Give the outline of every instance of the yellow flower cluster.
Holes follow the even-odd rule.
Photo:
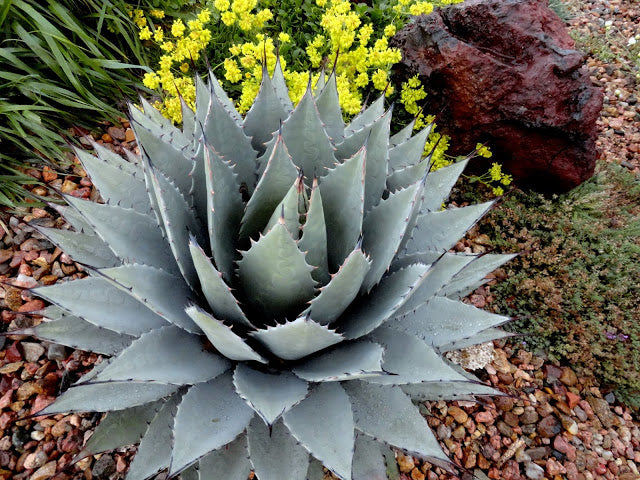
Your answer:
[[[254,13],[252,12],[257,6],[259,0],[234,0],[231,2],[228,0],[214,0],[214,7],[220,12],[220,16],[223,23],[228,26],[232,26],[236,25],[242,30],[246,32],[262,28],[264,24],[273,18],[272,12],[268,9],[261,9]]]
[[[317,34],[307,47],[306,52],[314,68],[318,68],[326,59],[337,59],[336,69],[338,76],[343,76],[351,81],[349,89],[349,100],[341,103],[346,113],[355,115],[361,106],[361,98],[359,88],[366,86],[371,81],[375,89],[386,90],[386,95],[391,95],[393,90],[388,77],[391,66],[401,60],[400,50],[388,47],[388,38],[395,34],[395,26],[390,24],[384,28],[384,36],[370,45],[374,30],[370,23],[363,24],[357,13],[352,10],[353,4],[347,0],[320,0],[317,4],[325,9],[320,22],[325,34]],[[353,98],[357,98],[360,105],[356,107]]]
[[[129,16],[133,18],[134,23],[140,28],[142,28],[147,25],[147,21],[143,11],[139,9],[135,9],[130,11],[129,12]]]
[[[513,180],[513,177],[503,172],[500,163],[493,162],[489,170],[482,175],[472,178],[476,181],[479,181],[492,189],[493,194],[499,196],[504,194],[503,186],[507,186],[511,184]],[[481,157],[486,158],[492,158],[492,153],[488,148],[488,147],[480,143],[476,144],[476,154]]]
[[[174,20],[171,26],[165,32],[162,26],[156,26],[152,36],[164,53],[160,58],[158,71],[145,74],[142,84],[151,89],[163,88],[165,100],[157,105],[165,116],[175,122],[180,123],[182,119],[180,96],[191,107],[195,107],[195,88],[192,78],[174,74],[175,69],[179,69],[183,74],[188,73],[191,63],[199,59],[202,52],[211,40],[211,32],[204,27],[211,19],[211,12],[207,9],[203,9],[196,18],[185,23],[179,19]],[[141,28],[140,33],[141,39],[144,32],[145,39],[150,39],[152,33],[146,25]],[[148,35],[145,30],[149,30]]]
[[[476,152],[478,156],[485,158],[490,158],[492,157],[492,153],[487,146],[480,143],[479,142],[476,146]],[[498,176],[498,181],[500,178],[500,167],[497,163],[492,164],[497,166]],[[493,173],[492,176],[493,178]]]
[[[398,3],[392,7],[398,13],[406,15],[427,15],[433,12],[434,7],[434,3],[421,0],[417,1],[413,0],[398,0]],[[461,3],[465,0],[436,0],[435,2],[438,6]]]
[[[424,99],[427,96],[417,74],[401,84],[400,101],[404,106],[405,110],[416,117],[415,129],[420,129],[425,125],[424,120],[424,115],[417,103]]]

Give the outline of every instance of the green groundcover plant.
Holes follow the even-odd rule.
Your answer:
[[[605,165],[595,177],[568,194],[549,199],[537,194],[514,191],[499,209],[494,210],[480,227],[480,231],[490,236],[500,252],[524,252],[506,268],[503,281],[493,288],[498,310],[521,317],[509,327],[532,335],[525,338],[528,348],[542,351],[553,359],[578,366],[586,374],[593,375],[607,388],[615,389],[617,396],[634,407],[640,407],[640,284],[637,280],[640,276],[640,207],[638,203],[640,188],[638,177],[614,165]]]
[[[62,158],[62,133],[70,125],[94,126],[98,119],[114,119],[121,115],[114,100],[126,96],[132,98],[137,95],[136,90],[143,88],[139,80],[141,72],[148,61],[135,27],[127,13],[124,2],[87,0],[83,1],[62,0],[45,2],[34,0],[5,0],[0,7],[0,151],[0,204],[14,206],[26,192],[17,186],[25,183],[25,176],[18,173],[15,169],[31,162],[58,161]]]
[[[146,479],[165,469],[173,476],[245,480],[252,468],[260,480],[323,479],[322,463],[340,479],[384,478],[390,445],[447,467],[449,461],[412,399],[467,399],[500,393],[441,357],[444,352],[510,335],[497,327],[510,318],[480,310],[459,300],[484,282],[487,274],[514,256],[447,253],[457,241],[495,202],[444,210],[440,208],[467,161],[432,171],[433,157],[422,157],[427,130],[412,136],[412,125],[390,136],[391,109],[385,111],[383,95],[345,125],[339,102],[335,75],[321,76],[314,95],[311,83],[294,109],[278,61],[271,79],[265,70],[260,91],[250,109],[242,117],[211,72],[208,85],[196,79],[196,111],[184,106],[180,130],[149,104],[131,108],[131,120],[143,156],[127,161],[97,144],[98,157],[78,149],[77,154],[106,203],[100,204],[67,196],[61,211],[74,230],[38,229],[75,260],[87,266],[89,277],[32,290],[54,304],[43,312],[49,320],[22,333],[110,356],[39,414],[78,411],[109,412],[85,446],[82,456],[141,442],[127,478]]]

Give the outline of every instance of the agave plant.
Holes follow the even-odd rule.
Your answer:
[[[421,158],[429,127],[412,137],[412,124],[390,137],[391,108],[385,112],[382,96],[345,126],[339,106],[334,75],[323,76],[293,109],[279,64],[271,78],[265,70],[259,95],[243,119],[211,73],[207,84],[198,79],[196,112],[183,107],[184,128],[176,128],[148,103],[129,111],[142,156],[126,160],[96,144],[97,157],[81,150],[76,153],[105,201],[101,204],[66,196],[67,205],[59,209],[74,230],[39,229],[90,273],[85,279],[37,288],[33,292],[54,304],[43,312],[48,321],[23,332],[48,340],[110,356],[38,414],[93,411],[108,412],[78,458],[139,442],[127,479],[146,479],[163,470],[191,479],[245,479],[252,469],[260,480],[323,478],[322,464],[340,479],[383,479],[392,446],[444,466],[449,462],[412,400],[474,398],[478,395],[500,394],[441,357],[444,352],[508,335],[497,327],[509,319],[460,302],[460,298],[483,283],[484,277],[511,256],[448,253],[457,240],[491,207],[491,203],[443,210],[441,205],[467,162],[429,173],[430,157]]]

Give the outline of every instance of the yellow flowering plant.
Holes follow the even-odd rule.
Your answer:
[[[414,127],[419,130],[435,119],[424,114],[420,106],[426,95],[418,78],[414,77],[403,83],[398,93],[391,79],[392,66],[401,60],[400,50],[389,46],[389,40],[410,16],[430,13],[435,6],[457,3],[463,0],[437,0],[430,2],[419,0],[374,0],[370,6],[344,0],[238,0],[211,0],[195,19],[176,18],[172,21],[161,15],[148,14],[159,21],[146,22],[144,14],[137,10],[133,11],[133,19],[140,29],[140,38],[157,46],[161,53],[156,71],[144,75],[144,86],[162,91],[164,100],[157,105],[164,115],[176,123],[181,123],[181,99],[193,108],[195,100],[194,74],[193,67],[205,55],[214,71],[234,100],[239,112],[245,113],[253,103],[261,82],[264,61],[271,75],[279,57],[292,102],[297,103],[304,93],[310,80],[314,85],[322,69],[335,71],[341,107],[346,116],[353,116],[361,110],[366,98],[376,90],[399,101],[408,115],[415,118]],[[456,160],[446,154],[451,139],[437,131],[434,124],[425,149],[426,153],[433,151],[434,169],[442,168]],[[483,183],[495,181],[489,172],[477,179]],[[498,194],[500,186],[494,186],[494,193]]]

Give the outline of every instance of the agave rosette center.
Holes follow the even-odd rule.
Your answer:
[[[183,129],[176,128],[145,101],[142,110],[131,108],[131,120],[142,155],[126,160],[96,144],[96,156],[80,150],[77,155],[104,199],[103,205],[70,197],[61,211],[74,230],[39,229],[76,261],[90,266],[88,278],[35,289],[35,293],[54,304],[45,311],[48,321],[26,331],[41,338],[111,356],[40,413],[45,414],[74,411],[109,412],[85,446],[81,456],[140,443],[127,478],[144,480],[163,470],[189,478],[245,479],[252,469],[260,480],[322,478],[322,464],[341,479],[385,478],[385,459],[394,447],[445,465],[447,459],[412,400],[459,398],[498,393],[440,357],[443,352],[505,336],[498,326],[508,320],[458,301],[511,256],[447,253],[459,238],[491,207],[490,203],[441,211],[441,206],[466,162],[429,173],[430,157],[421,156],[430,127],[412,136],[412,124],[390,137],[391,112],[381,96],[347,125],[342,121],[334,75],[324,78],[293,108],[278,64],[272,79],[266,73],[252,109],[242,118],[211,73],[207,83],[197,80],[196,112],[183,105]]]

